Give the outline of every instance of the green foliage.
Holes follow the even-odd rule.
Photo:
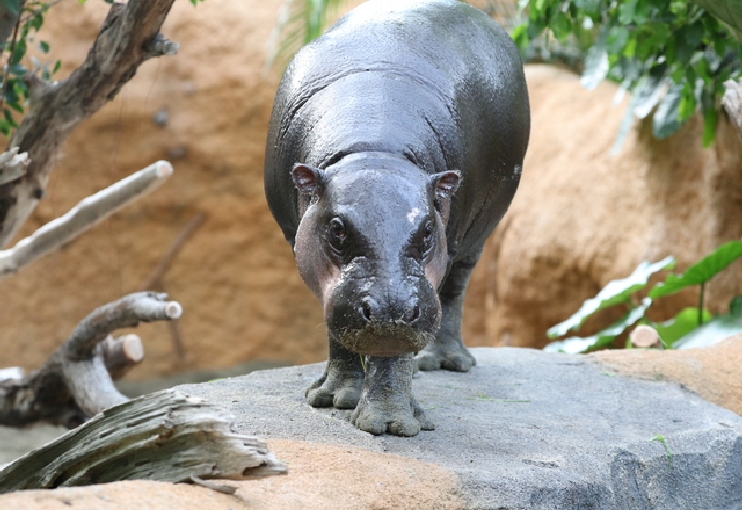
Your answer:
[[[717,341],[742,331],[742,295],[732,300],[729,314],[713,317],[704,307],[704,291],[706,283],[712,278],[742,256],[742,241],[732,241],[724,244],[691,266],[681,275],[668,274],[664,281],[653,286],[642,300],[637,295],[646,289],[650,276],[662,270],[674,268],[674,260],[671,256],[653,264],[643,261],[629,277],[609,282],[595,297],[587,300],[573,316],[549,329],[547,333],[549,337],[555,338],[577,329],[591,316],[600,310],[617,305],[629,307],[629,312],[618,321],[594,335],[587,337],[572,337],[548,344],[544,350],[574,353],[585,352],[608,346],[620,335],[636,324],[648,324],[657,331],[664,348],[687,348],[705,342]],[[644,316],[656,299],[675,293],[692,286],[699,286],[699,302],[697,307],[683,309],[674,317],[664,322],[651,322]]]
[[[595,88],[604,78],[615,82],[633,94],[627,115],[643,119],[652,114],[652,133],[658,138],[665,138],[675,133],[699,108],[704,118],[703,145],[708,146],[715,137],[719,101],[724,92],[724,80],[740,78],[742,46],[719,20],[695,3],[681,0],[624,0],[619,2],[606,0],[520,0],[527,11],[527,22],[515,28],[511,35],[524,52],[532,41],[548,30],[558,41],[570,41],[585,52],[582,84],[588,88]],[[631,123],[624,122],[619,138],[624,135]]]
[[[43,40],[35,41],[34,34],[41,29],[46,14],[53,2],[27,1],[20,15],[16,37],[6,41],[3,53],[7,58],[2,79],[2,117],[0,117],[0,130],[4,135],[9,136],[13,128],[17,128],[16,114],[23,114],[28,96],[28,89],[24,77],[29,73],[36,73],[44,80],[50,80],[53,74],[57,72],[61,66],[61,62],[56,61],[50,70],[48,63],[42,63],[36,57],[27,58],[27,51],[30,44],[35,44],[43,55],[50,52],[50,46],[48,42]],[[10,12],[17,14],[21,3],[17,0],[2,0],[5,6]],[[27,68],[29,59],[31,64]]]

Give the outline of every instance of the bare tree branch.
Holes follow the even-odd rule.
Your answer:
[[[123,328],[135,327],[141,322],[178,319],[183,311],[180,304],[173,301],[166,301],[168,295],[143,292],[128,295],[95,310],[79,323],[66,342],[51,355],[42,367],[27,378],[20,374],[21,379],[10,377],[0,378],[0,424],[18,426],[40,421],[62,424],[71,427],[77,426],[87,418],[128,399],[115,388],[105,358],[109,357],[109,365],[113,365],[110,350],[115,349],[107,339],[111,331]],[[118,366],[113,375],[123,374],[123,366]],[[141,354],[132,356],[129,352],[130,360],[141,359]]]
[[[160,161],[118,182],[99,192],[84,199],[64,215],[48,223],[36,231],[30,236],[18,242],[12,249],[0,250],[0,278],[18,271],[24,266],[42,256],[47,254],[68,242],[124,206],[159,187],[172,173],[172,167],[168,162]]]
[[[115,339],[109,334],[101,344],[104,361],[106,369],[110,375],[111,379],[116,380],[121,378],[132,368],[142,362],[144,355],[144,351],[142,341],[138,335],[132,334],[124,335]]]
[[[113,5],[84,63],[66,80],[53,84],[43,83],[38,78],[30,77],[29,82],[31,101],[30,110],[10,142],[10,147],[18,147],[20,152],[27,152],[31,162],[25,175],[17,180],[0,185],[0,247],[5,245],[24,223],[44,193],[54,157],[60,145],[77,125],[115,97],[123,85],[133,77],[141,63],[150,58],[175,52],[178,46],[165,40],[159,35],[160,28],[175,0],[131,0],[125,4],[117,3]]]
[[[30,162],[27,153],[18,154],[18,147],[14,147],[0,155],[0,185],[17,179],[25,175]]]
[[[19,490],[79,486],[123,480],[143,479],[176,482],[217,478],[239,480],[286,473],[288,468],[268,452],[266,444],[255,437],[238,434],[232,424],[233,418],[226,409],[203,400],[191,397],[172,390],[165,390],[135,399],[108,410],[73,431],[15,461],[0,471],[0,494]]]

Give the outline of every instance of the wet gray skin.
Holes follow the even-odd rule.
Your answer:
[[[289,65],[277,92],[266,151],[265,186],[269,207],[293,248],[300,273],[323,307],[331,347],[325,374],[307,390],[309,404],[316,407],[356,408],[351,420],[364,431],[409,436],[433,427],[412,396],[411,381],[414,362],[423,370],[468,371],[475,362],[461,340],[462,307],[467,283],[487,238],[506,210],[517,187],[530,131],[527,91],[518,53],[507,34],[482,12],[456,1],[403,2],[380,0],[367,2],[339,21],[326,35],[304,48]],[[360,358],[367,360],[365,373]]]

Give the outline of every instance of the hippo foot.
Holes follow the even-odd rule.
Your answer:
[[[458,372],[468,372],[472,366],[476,365],[476,360],[460,340],[449,341],[445,342],[437,338],[426,346],[424,350],[419,353],[415,359],[417,368],[422,371],[446,370]]]
[[[388,434],[408,437],[417,435],[420,430],[434,430],[434,424],[426,417],[424,412],[412,395],[412,354],[406,354],[398,357],[377,357],[367,356],[366,361],[367,371],[362,393],[358,405],[351,416],[351,422],[360,429],[375,435]]]
[[[362,398],[351,417],[351,422],[361,430],[368,432],[374,435],[380,435],[386,433],[397,436],[410,437],[417,435],[420,430],[435,430],[435,425],[427,416],[414,398],[399,395],[399,398],[391,399],[384,401],[373,401]]]
[[[323,376],[312,384],[306,391],[305,395],[308,399],[308,404],[315,408],[330,407],[341,409],[354,409],[359,401],[364,379],[364,373],[360,365],[350,364],[342,360],[329,359]]]

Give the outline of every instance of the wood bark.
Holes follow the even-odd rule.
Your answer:
[[[77,125],[115,97],[123,85],[133,77],[141,63],[150,58],[165,54],[177,53],[177,44],[165,40],[158,32],[172,5],[175,0],[131,0],[126,4],[114,3],[84,63],[64,81],[47,83],[32,75],[27,79],[30,92],[30,110],[12,138],[9,147],[18,147],[19,153],[27,153],[30,163],[24,175],[17,179],[0,185],[0,247],[4,246],[23,224],[44,194],[55,156],[60,145]]]
[[[18,490],[89,485],[115,481],[141,479],[176,482],[219,478],[237,480],[287,473],[287,468],[269,453],[265,444],[257,438],[236,433],[232,424],[233,419],[225,409],[200,399],[194,398],[172,390],[165,390],[129,401],[105,411],[78,428],[13,462],[0,471],[0,494]]]
[[[126,370],[125,364],[137,364],[142,359],[141,346],[129,346],[128,353],[109,339],[110,332],[122,328],[136,327],[140,322],[178,319],[183,311],[177,302],[167,300],[167,295],[144,292],[129,295],[95,310],[79,323],[68,339],[51,355],[40,369],[26,377],[21,373],[21,378],[5,377],[0,383],[0,425],[21,426],[41,421],[75,427],[91,416],[127,400],[114,386],[112,376],[122,375]]]

